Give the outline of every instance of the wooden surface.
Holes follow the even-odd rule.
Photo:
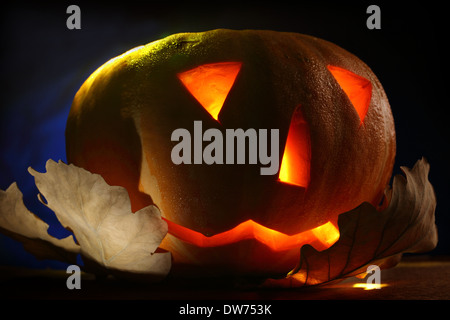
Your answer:
[[[106,279],[98,280],[93,275],[83,274],[81,281],[81,290],[69,290],[66,286],[67,275],[64,270],[32,270],[9,267],[0,267],[0,298],[5,299],[94,299],[168,300],[187,301],[198,300],[345,300],[450,300],[450,257],[444,257],[428,259],[413,257],[405,257],[398,266],[381,272],[381,283],[387,286],[380,289],[368,290],[352,287],[356,283],[365,283],[365,279],[349,278],[339,283],[317,287],[291,289],[242,287],[231,283],[208,283],[200,284],[193,282],[175,282],[152,285]]]

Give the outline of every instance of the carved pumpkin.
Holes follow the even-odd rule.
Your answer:
[[[76,94],[68,120],[66,134],[68,161],[102,175],[109,184],[124,186],[129,191],[133,211],[150,204],[158,206],[169,225],[169,234],[161,246],[172,253],[176,269],[181,266],[184,271],[189,265],[197,272],[208,270],[213,274],[281,274],[292,270],[299,258],[299,248],[306,243],[323,250],[338,240],[337,217],[365,201],[377,205],[391,176],[395,154],[395,137],[394,124],[389,104],[380,82],[368,67],[352,54],[329,42],[301,34],[247,30],[243,31],[215,30],[209,32],[176,34],[130,51],[109,61],[91,75]],[[250,154],[239,164],[173,163],[171,154],[176,142],[172,141],[172,133],[179,128],[187,129],[196,140],[194,121],[201,124],[203,131],[214,127],[224,134],[227,129],[279,130],[279,170],[274,174],[261,174],[262,164],[249,163]],[[209,145],[205,140],[200,148]]]

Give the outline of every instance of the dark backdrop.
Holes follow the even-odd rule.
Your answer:
[[[101,64],[131,48],[177,32],[202,31],[218,28],[245,29],[267,29],[305,33],[331,41],[354,53],[369,65],[381,81],[390,101],[396,125],[398,149],[394,173],[399,173],[401,164],[410,167],[424,155],[431,164],[430,180],[435,188],[438,201],[436,216],[440,240],[438,246],[431,254],[450,254],[450,217],[448,200],[449,190],[447,109],[443,97],[446,91],[445,51],[441,43],[445,34],[441,28],[445,21],[442,6],[428,1],[421,4],[409,1],[398,2],[394,5],[382,1],[332,2],[295,0],[287,2],[184,1],[180,3],[165,1],[127,1],[114,3],[62,2],[38,4],[3,5],[1,39],[2,99],[0,113],[0,189],[6,189],[12,182],[17,181],[29,209],[51,224],[50,233],[59,237],[69,234],[57,222],[52,213],[37,202],[35,182],[26,170],[30,166],[42,172],[47,159],[65,160],[64,132],[66,119],[74,95],[85,79]],[[0,264],[36,267],[64,267],[60,263],[49,261],[37,261],[16,242],[0,234]],[[66,25],[66,7],[71,4],[78,4],[81,9],[81,30],[67,30]],[[366,8],[371,4],[378,4],[381,9],[381,30],[367,30],[366,25]]]

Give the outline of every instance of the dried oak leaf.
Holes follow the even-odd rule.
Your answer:
[[[406,178],[401,175],[395,175],[393,182],[393,188],[386,193],[388,205],[383,210],[379,211],[369,203],[364,203],[354,209],[339,216],[338,223],[340,234],[339,240],[332,247],[320,252],[308,245],[301,247],[299,264],[289,273],[288,278],[276,280],[268,280],[264,285],[271,286],[290,286],[294,287],[324,284],[365,273],[368,265],[374,264],[382,268],[394,267],[400,260],[403,253],[416,253],[430,251],[437,245],[437,229],[435,223],[435,217],[436,197],[432,186],[428,180],[429,165],[425,159],[420,159],[412,169],[401,167]]]
[[[73,232],[79,245],[79,251],[82,255],[86,271],[97,273],[111,273],[121,275],[143,275],[158,279],[167,275],[171,266],[171,257],[169,252],[155,252],[168,230],[166,221],[162,220],[158,209],[154,206],[148,206],[132,214],[130,200],[125,188],[117,186],[109,186],[100,175],[94,174],[75,166],[49,160],[46,165],[47,173],[41,173],[29,168],[30,174],[34,176],[36,185],[40,192],[39,198],[43,204],[53,210],[62,225]],[[6,212],[8,208],[1,208]]]

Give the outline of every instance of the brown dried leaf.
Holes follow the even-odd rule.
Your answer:
[[[405,167],[401,168],[407,178],[400,175],[394,177],[393,186],[388,195],[388,205],[384,210],[379,211],[369,203],[364,203],[355,209],[340,215],[338,222],[340,238],[333,246],[321,252],[308,245],[301,248],[299,264],[290,273],[286,279],[270,281],[270,285],[293,286],[305,286],[321,284],[357,275],[365,272],[368,265],[374,264],[382,268],[394,267],[400,260],[402,254],[407,252],[414,253],[430,251],[437,245],[437,231],[434,214],[436,205],[436,197],[432,186],[428,180],[429,166],[425,159],[420,159],[411,170]]]

